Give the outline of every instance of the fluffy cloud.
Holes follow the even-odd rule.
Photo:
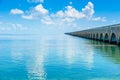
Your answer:
[[[66,9],[67,10],[62,10],[58,11],[55,15],[56,17],[67,18],[71,18],[80,19],[85,17],[85,15],[81,12],[80,12],[71,6],[67,6]]]
[[[68,22],[72,22],[76,20],[85,19],[93,21],[101,21],[105,22],[106,20],[106,18],[104,17],[93,17],[95,12],[94,9],[94,4],[92,2],[88,2],[88,3],[84,8],[83,7],[81,11],[78,10],[71,6],[68,6],[64,9],[66,10],[61,10],[54,14],[52,14],[52,17],[55,17],[57,19],[58,17],[61,21],[65,22],[64,21]]]
[[[34,19],[33,18],[33,16],[31,15],[22,15],[22,18],[30,20]]]
[[[41,19],[41,21],[44,25],[45,24],[49,25],[54,24],[53,20],[48,16],[44,17]]]
[[[41,3],[45,2],[43,1],[45,0],[26,0],[29,2]]]
[[[46,15],[50,12],[41,5],[43,4],[40,4],[34,7],[34,8],[27,12],[30,14],[25,15],[27,14],[22,15],[22,18],[32,20],[33,19],[42,18],[46,16],[48,16]]]
[[[36,6],[35,9],[35,10],[44,15],[48,13],[48,10],[43,7],[42,4],[40,4]]]
[[[25,12],[27,12],[28,13],[24,13],[22,10],[16,9],[11,10],[11,13],[16,14],[23,14],[21,15],[22,17],[22,18],[31,20],[35,19],[39,19],[37,20],[41,21],[41,23],[49,25],[52,24],[56,24],[60,23],[58,24],[64,24],[62,25],[69,23],[69,24],[73,23],[74,25],[75,21],[80,21],[78,20],[84,19],[94,21],[101,21],[105,22],[106,20],[106,18],[104,17],[95,17],[94,15],[95,13],[94,8],[94,4],[92,2],[88,2],[88,3],[85,7],[81,9],[81,11],[78,10],[71,6],[72,2],[68,3],[71,5],[66,6],[64,10],[60,10],[55,13],[50,13],[49,10],[48,10],[45,8],[44,7],[42,4],[39,4],[34,7],[31,9]],[[28,1],[32,1],[37,2],[41,0],[30,0]]]
[[[71,6],[67,6],[66,5],[65,10],[61,10],[55,13],[50,15],[50,16],[55,23],[56,23],[57,19],[58,21],[61,25],[66,23],[66,24],[74,22],[75,20],[79,20],[80,19],[85,18],[85,15],[81,12],[77,10]]]
[[[9,12],[12,14],[23,14],[25,13],[21,10],[16,8],[17,9],[13,9]]]
[[[106,21],[106,17],[93,17],[93,16],[95,13],[94,8],[94,4],[92,2],[88,2],[88,3],[83,9],[82,7],[82,12],[88,20],[96,21],[100,21],[105,22]]]
[[[82,12],[85,16],[85,17],[89,19],[92,18],[93,14],[94,16],[95,11],[94,10],[94,6],[92,2],[88,2],[88,4],[84,7],[86,8],[82,8]]]

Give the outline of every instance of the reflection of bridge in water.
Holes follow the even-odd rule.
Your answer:
[[[80,37],[92,39],[106,42],[118,44],[120,43],[120,24],[114,24],[116,25],[111,25],[97,28],[90,29],[86,30],[73,32],[69,33],[65,33],[67,34],[75,36],[79,36]]]
[[[94,47],[101,52],[103,57],[105,57],[109,58],[115,62],[115,63],[120,64],[120,47],[119,46],[106,44],[105,43],[92,40],[91,39],[90,43],[93,44]]]

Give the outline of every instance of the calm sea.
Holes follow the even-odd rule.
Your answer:
[[[35,35],[1,35],[0,38],[0,80],[120,80],[120,47],[116,45],[105,44],[105,43],[95,41],[67,35],[57,36],[41,36],[37,35],[37,37],[32,37]]]

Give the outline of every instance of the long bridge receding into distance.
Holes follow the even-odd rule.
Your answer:
[[[101,27],[90,29],[79,31],[74,32],[66,33],[67,34],[80,37],[91,39],[105,42],[117,44],[120,44],[120,24],[114,24],[116,25],[112,25]]]

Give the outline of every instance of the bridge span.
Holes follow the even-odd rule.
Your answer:
[[[84,30],[82,31],[78,31],[74,32],[66,33],[67,34],[80,37],[91,39],[100,41],[112,43],[116,44],[120,44],[120,24],[114,24],[116,25],[112,25],[100,27],[91,29]]]

